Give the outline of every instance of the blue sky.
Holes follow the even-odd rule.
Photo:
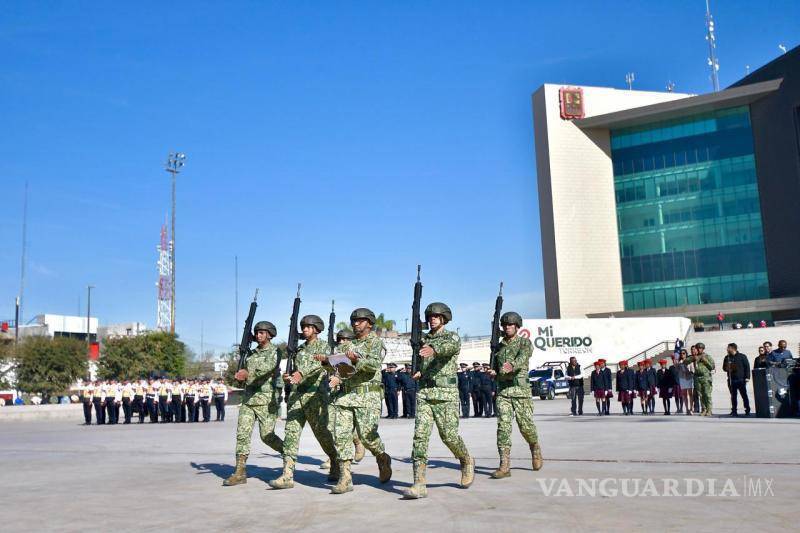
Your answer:
[[[626,71],[636,72],[635,89],[662,90],[671,79],[679,92],[708,92],[703,0],[666,2],[186,2],[142,2],[125,6],[96,2],[4,2],[0,9],[0,118],[0,230],[0,318],[11,318],[19,285],[23,183],[30,186],[25,317],[46,312],[68,314],[85,313],[85,285],[94,284],[92,311],[104,324],[137,320],[155,326],[157,246],[160,227],[169,209],[169,178],[162,165],[169,150],[183,150],[189,157],[178,184],[177,275],[177,330],[198,351],[202,322],[207,349],[226,350],[241,333],[234,316],[234,255],[239,257],[240,321],[256,286],[261,289],[259,318],[274,320],[284,338],[296,282],[304,283],[302,312],[327,316],[332,297],[343,319],[354,306],[368,306],[397,320],[401,331],[409,314],[416,263],[423,263],[424,303],[441,299],[454,307],[454,326],[472,334],[486,334],[499,280],[506,282],[506,306],[532,318],[544,313],[530,94],[545,82],[624,87]],[[718,1],[714,3],[723,88],[779,54],[778,44],[796,47],[800,33],[800,3],[793,1]]]

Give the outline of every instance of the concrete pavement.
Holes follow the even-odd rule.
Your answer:
[[[540,472],[531,471],[529,451],[515,428],[511,479],[493,480],[488,477],[498,463],[495,445],[496,419],[462,419],[462,434],[477,463],[476,481],[469,490],[458,488],[458,464],[434,433],[431,441],[428,500],[401,501],[401,491],[411,483],[410,452],[413,420],[381,420],[380,431],[394,460],[394,478],[385,485],[378,484],[376,463],[369,454],[354,470],[355,492],[340,496],[330,495],[324,472],[317,468],[323,456],[309,429],[304,432],[294,490],[269,491],[266,481],[279,475],[281,459],[256,439],[248,467],[249,483],[239,487],[221,487],[222,480],[232,472],[236,409],[230,409],[225,423],[83,427],[79,417],[72,421],[8,422],[1,426],[0,472],[4,531],[42,530],[195,531],[240,530],[377,531],[410,527],[420,531],[436,531],[615,530],[637,526],[654,530],[735,530],[786,531],[796,521],[800,482],[800,460],[797,454],[798,420],[738,419],[655,415],[651,416],[569,417],[566,399],[535,401],[536,420],[546,463]],[[754,488],[759,481],[761,496],[748,495],[748,484]],[[664,488],[675,479],[677,495]],[[587,396],[587,413],[594,409]]]

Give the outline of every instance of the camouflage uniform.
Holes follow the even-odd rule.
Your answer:
[[[279,412],[280,382],[275,376],[275,372],[278,362],[278,355],[276,346],[271,343],[262,348],[256,348],[247,359],[246,368],[248,375],[238,417],[236,441],[236,455],[249,455],[252,432],[254,424],[258,419],[260,435],[263,442],[278,452],[283,452],[283,442],[274,431]]]
[[[689,356],[686,362],[695,363],[694,383],[698,396],[701,407],[701,414],[711,415],[712,407],[712,393],[713,387],[711,371],[715,370],[715,365],[713,360],[710,355],[703,353],[702,356]]]
[[[428,445],[434,423],[443,442],[458,459],[468,458],[469,454],[465,444],[458,432],[459,422],[459,398],[456,375],[458,355],[460,351],[460,340],[457,334],[441,328],[437,333],[428,332],[423,337],[422,344],[432,347],[435,352],[433,356],[426,358],[421,358],[419,388],[417,395],[417,407],[411,459],[415,462],[426,463],[428,458]]]
[[[297,457],[300,436],[305,423],[308,422],[316,438],[323,450],[331,459],[335,459],[336,453],[333,443],[333,439],[328,427],[328,409],[329,397],[322,384],[324,377],[323,366],[312,357],[317,354],[328,354],[329,346],[324,340],[318,339],[312,342],[306,342],[299,348],[296,359],[297,369],[302,375],[302,379],[298,385],[294,386],[288,400],[288,409],[284,441],[284,455],[296,461]]]
[[[332,395],[329,410],[329,427],[334,439],[335,451],[340,461],[352,461],[354,457],[353,435],[355,431],[366,448],[376,457],[385,453],[385,446],[378,433],[378,423],[380,418],[382,393],[381,382],[381,366],[384,355],[384,346],[382,341],[373,331],[363,338],[353,340],[347,350],[358,353],[360,357],[355,365],[356,372],[348,379],[344,381]]]
[[[496,356],[497,368],[493,369],[497,374],[497,413],[498,417],[497,436],[497,444],[499,455],[503,455],[504,450],[510,451],[511,447],[512,424],[515,417],[521,433],[530,446],[538,442],[537,430],[533,420],[533,409],[531,397],[531,392],[527,379],[529,361],[532,355],[532,345],[530,340],[519,335],[510,340],[504,337],[500,341],[502,346]],[[502,372],[502,365],[507,362],[511,364],[513,368],[511,372],[507,373]]]
[[[355,448],[355,455],[354,459],[357,463],[359,460],[363,458],[364,452],[364,448],[359,439],[357,431],[354,427],[353,434],[353,441]],[[353,342],[347,339],[343,339],[337,343],[337,351],[340,353],[345,353],[350,350],[350,344]],[[329,372],[333,372],[332,366],[325,367]]]

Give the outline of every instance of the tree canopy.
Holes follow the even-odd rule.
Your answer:
[[[165,375],[173,378],[184,376],[186,368],[188,353],[185,344],[174,335],[167,332],[155,331],[135,336],[106,338],[103,342],[102,354],[98,361],[98,378],[103,379],[137,379],[153,376]]]
[[[52,395],[64,394],[75,381],[86,376],[88,367],[87,350],[86,343],[80,340],[64,337],[57,337],[53,338],[40,336],[26,338],[18,347],[16,372],[17,388],[23,391],[33,393],[40,393],[46,398]]]

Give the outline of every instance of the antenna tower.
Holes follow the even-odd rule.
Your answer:
[[[710,0],[706,0],[706,22],[707,32],[706,39],[708,43],[709,51],[709,55],[707,61],[709,67],[711,71],[711,79],[714,93],[719,91],[719,81],[718,77],[719,65],[718,59],[716,55],[716,48],[715,25],[710,8]]]
[[[171,287],[172,282],[171,273],[171,258],[170,254],[171,248],[167,233],[167,227],[165,222],[161,229],[160,243],[157,249],[159,253],[158,267],[157,298],[157,330],[169,332],[171,329],[172,292]]]

